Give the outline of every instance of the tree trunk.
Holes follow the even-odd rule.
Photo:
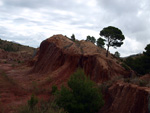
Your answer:
[[[108,57],[108,53],[110,45],[110,40],[108,36],[108,43],[107,47],[108,45],[107,50],[106,57]]]
[[[108,43],[107,54],[106,52],[106,57],[108,57],[108,54],[110,45]]]

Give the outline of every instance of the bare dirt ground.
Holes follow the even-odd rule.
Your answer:
[[[49,98],[49,94],[50,90],[45,89],[41,87],[39,87],[40,80],[40,76],[38,77],[34,74],[29,74],[31,68],[24,64],[18,64],[17,62],[12,64],[10,63],[6,63],[2,62],[4,63],[0,63],[0,113],[13,113],[19,108],[17,107],[23,104],[27,104],[27,102],[32,94],[34,93],[35,94],[40,98],[46,99],[44,98]]]

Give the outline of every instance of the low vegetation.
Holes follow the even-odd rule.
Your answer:
[[[129,66],[124,63],[121,63],[121,66],[127,71],[131,70],[130,69]]]
[[[20,106],[18,110],[17,109],[17,113],[65,113],[63,109],[59,109],[55,102],[53,101],[55,100],[43,101],[45,100],[40,100],[34,95],[32,95],[30,99],[28,101],[26,105]]]
[[[102,83],[102,84],[99,85],[99,89],[104,93],[107,93],[109,88],[110,87],[116,82],[119,80],[123,81],[124,79],[124,78],[121,74],[120,76],[116,76],[112,78],[112,79]]]
[[[62,108],[69,113],[93,113],[97,111],[103,106],[104,102],[101,92],[98,89],[95,83],[88,78],[87,78],[82,69],[78,69],[71,77],[69,81],[68,82],[68,86],[69,88],[62,86],[61,90],[57,92],[56,99],[56,104],[61,108]]]
[[[150,83],[149,80],[144,80],[139,77],[135,77],[133,78],[126,78],[125,77],[124,82],[133,84],[143,87],[150,87]]]

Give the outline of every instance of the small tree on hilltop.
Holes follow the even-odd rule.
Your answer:
[[[111,46],[115,47],[113,48],[119,47],[124,43],[122,42],[125,38],[124,35],[123,35],[121,30],[112,26],[107,27],[102,29],[104,30],[100,31],[100,36],[104,36],[105,39],[106,37],[107,45],[107,50],[106,57],[108,57],[108,55],[109,47]]]
[[[148,44],[145,48],[145,52],[142,52],[145,54],[143,55],[150,56],[150,44]]]
[[[94,82],[87,78],[84,73],[82,69],[78,69],[71,77],[69,81],[68,82],[68,87],[70,88],[62,87],[60,91],[57,92],[56,104],[60,107],[65,108],[63,109],[69,113],[94,113],[100,109],[103,106],[104,102],[102,98],[102,94],[101,93],[95,85]]]
[[[104,48],[105,42],[104,44],[105,40],[106,39],[102,39],[101,37],[97,39],[97,46],[103,48]]]
[[[94,45],[96,41],[95,37],[91,36],[88,35],[86,39],[86,41],[91,41]]]
[[[75,41],[75,36],[76,35],[72,34],[71,39],[73,41]]]
[[[117,50],[114,54],[117,58],[120,58],[120,54]]]

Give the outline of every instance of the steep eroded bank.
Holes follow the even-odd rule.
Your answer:
[[[150,107],[150,88],[144,87],[140,87],[136,85],[120,82],[113,84],[108,90],[108,92],[106,96],[106,101],[104,106],[99,113],[149,113]]]
[[[122,75],[125,76],[129,76],[130,72],[125,71],[125,70],[117,61],[111,54],[107,57],[105,56],[106,52],[106,50],[98,47],[92,43],[87,41],[76,41],[74,42],[62,35],[55,35],[43,41],[40,46],[34,65],[32,72],[35,73],[43,74],[47,74],[55,78],[59,79],[60,84],[68,79],[70,75],[74,72],[76,68],[81,67],[82,67],[87,74],[88,75],[90,75],[90,78],[98,83],[100,83],[104,81],[109,80],[113,77]]]

